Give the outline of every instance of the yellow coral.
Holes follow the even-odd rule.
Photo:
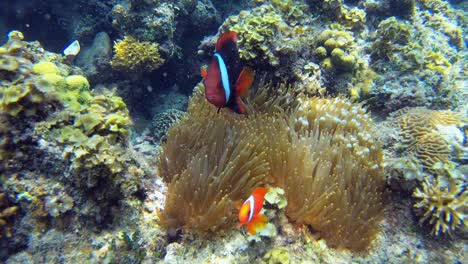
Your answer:
[[[41,61],[33,65],[32,70],[35,74],[43,75],[46,74],[60,74],[60,71],[57,66],[53,63],[49,61]]]
[[[140,70],[149,72],[159,68],[163,64],[165,60],[160,56],[159,50],[159,46],[157,43],[143,42],[138,41],[132,37],[127,36],[122,40],[118,41],[114,43],[114,51],[115,53],[111,63],[114,68],[124,71],[129,71],[131,72],[140,71]]]
[[[88,81],[84,76],[80,75],[70,75],[65,78],[65,81],[68,86],[68,89],[71,90],[85,91],[89,90],[90,86]]]
[[[463,186],[453,183],[448,187],[442,187],[441,183],[438,179],[433,185],[426,179],[422,184],[422,189],[417,188],[414,192],[412,196],[420,200],[414,206],[415,208],[425,210],[419,222],[422,223],[427,222],[433,226],[433,235],[449,234],[462,226],[466,228],[468,223],[464,220],[468,217],[467,213],[468,209],[468,194]]]

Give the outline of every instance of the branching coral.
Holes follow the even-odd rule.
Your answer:
[[[414,206],[416,209],[420,209],[424,212],[421,215],[420,223],[428,222],[432,227],[433,225],[432,233],[437,236],[443,234],[450,234],[454,231],[462,226],[466,228],[467,224],[466,220],[468,216],[468,193],[463,186],[453,183],[448,187],[442,187],[441,183],[438,179],[433,185],[426,179],[422,184],[422,189],[417,188],[413,193],[413,197],[419,200]]]
[[[126,36],[123,40],[114,43],[114,50],[115,54],[111,63],[113,67],[122,71],[127,71],[131,72],[144,71],[149,72],[154,70],[158,68],[163,64],[165,60],[160,56],[159,51],[159,46],[157,43],[141,42],[137,40],[130,36]]]
[[[378,230],[378,223],[382,216],[382,192],[384,184],[382,173],[382,152],[380,147],[372,138],[372,123],[362,108],[343,99],[301,99],[299,107],[289,108],[281,98],[296,98],[290,94],[292,88],[283,87],[275,95],[279,100],[265,98],[262,92],[256,91],[250,95],[249,117],[239,116],[226,111],[216,114],[216,109],[206,103],[200,91],[196,91],[189,106],[188,115],[169,131],[167,141],[160,159],[160,173],[169,184],[169,192],[164,211],[160,212],[161,222],[170,229],[182,228],[204,232],[227,228],[233,220],[233,201],[247,197],[255,185],[266,183],[283,188],[286,192],[287,202],[286,212],[289,218],[298,223],[309,224],[324,235],[331,245],[360,250],[368,247]]]

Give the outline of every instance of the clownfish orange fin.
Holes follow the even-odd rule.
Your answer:
[[[254,235],[260,230],[264,228],[267,222],[267,218],[265,215],[261,214],[257,214],[257,215],[253,217],[252,221],[248,224],[247,225],[247,229],[249,233],[249,234]]]
[[[234,45],[237,41],[237,32],[232,31],[228,31],[220,35],[217,41],[216,47],[216,51],[220,51],[223,50],[223,47],[231,46],[231,43],[234,43]]]
[[[207,74],[207,70],[206,67],[201,67],[200,69],[202,77],[204,78],[202,79],[206,79],[208,72]]]
[[[247,95],[248,91],[252,84],[254,80],[254,73],[252,69],[248,67],[244,67],[239,76],[236,82],[236,91],[239,96],[244,97]]]

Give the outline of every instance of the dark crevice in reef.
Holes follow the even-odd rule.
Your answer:
[[[0,28],[0,40],[2,43],[6,41],[6,36],[7,32],[14,29],[23,32],[27,41],[37,40],[42,43],[45,49],[54,52],[61,52],[61,51],[67,43],[69,35],[64,26],[67,21],[63,18],[58,16],[49,11],[47,11],[49,3],[46,1],[24,1],[4,0],[0,2],[0,24],[4,24],[4,28]]]

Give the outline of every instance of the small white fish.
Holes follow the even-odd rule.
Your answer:
[[[80,51],[80,45],[77,39],[71,43],[63,50],[63,54],[66,56],[76,56]]]

